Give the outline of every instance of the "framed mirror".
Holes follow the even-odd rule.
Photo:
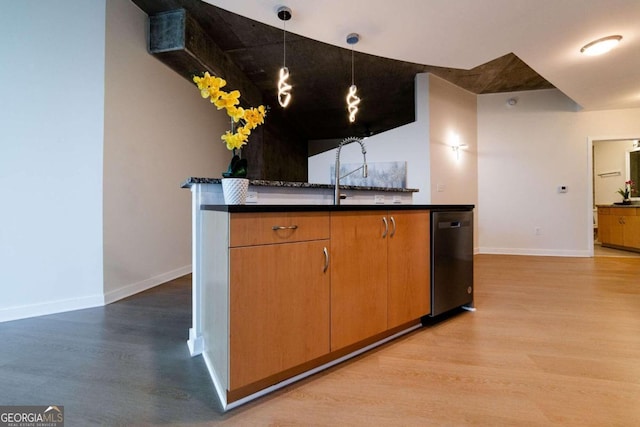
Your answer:
[[[636,147],[632,149],[627,151],[626,162],[626,180],[631,180],[635,183],[634,188],[636,189],[636,193],[631,195],[630,200],[640,200],[640,195],[638,192],[638,187],[640,184],[640,147],[636,145]]]

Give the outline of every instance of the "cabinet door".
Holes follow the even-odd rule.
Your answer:
[[[603,215],[599,217],[599,235],[600,241],[604,244],[609,244],[621,246],[623,245],[623,232],[622,217],[617,215]]]
[[[230,249],[230,391],[323,355],[329,352],[329,324],[330,271],[325,269],[325,250],[329,243],[328,239],[317,241],[248,247]]]
[[[383,237],[385,230],[383,220],[384,212],[367,212],[334,212],[331,216],[331,349],[336,350],[370,337],[387,329],[387,238]]]
[[[611,240],[611,244],[622,246],[624,243],[624,216],[612,215],[610,220],[611,228],[611,232],[610,236]]]
[[[391,328],[427,315],[430,311],[430,211],[391,211],[388,216],[391,229],[388,242],[388,327]]]
[[[624,219],[625,222],[624,227],[623,242],[623,246],[633,248],[640,249],[640,216],[625,216]]]
[[[603,209],[599,207],[598,214],[598,240],[602,243],[611,243],[611,226],[610,222],[611,215],[605,214],[602,213]]]

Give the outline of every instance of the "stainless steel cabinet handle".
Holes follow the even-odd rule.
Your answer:
[[[289,226],[274,226],[273,225],[272,230],[276,231],[277,230],[285,230],[289,229],[294,230],[298,228],[298,226],[296,225],[293,225]]]
[[[385,238],[387,235],[389,231],[388,223],[386,217],[382,217],[382,220],[385,226],[385,230],[382,235],[382,238]]]
[[[329,264],[329,256],[328,251],[326,247],[324,247],[323,250],[325,258],[325,262],[323,270],[323,272],[326,272],[328,268]]]
[[[393,216],[390,217],[390,218],[392,225],[392,230],[390,236],[391,237],[393,237],[395,235],[396,229],[396,224],[395,220]]]

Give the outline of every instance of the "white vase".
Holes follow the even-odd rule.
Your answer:
[[[245,178],[222,178],[221,181],[225,204],[232,205],[245,204],[246,201],[249,183],[249,180]]]

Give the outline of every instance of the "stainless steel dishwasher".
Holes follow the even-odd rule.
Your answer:
[[[438,315],[462,306],[473,308],[473,211],[433,211],[431,217],[431,317]]]

